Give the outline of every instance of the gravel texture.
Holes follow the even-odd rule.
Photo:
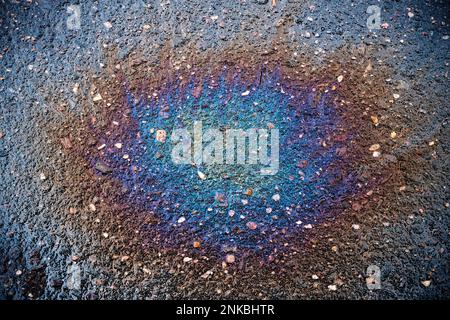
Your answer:
[[[367,25],[369,4],[364,1],[239,0],[222,3],[218,1],[41,1],[0,1],[0,299],[449,299],[450,291],[449,138],[448,134],[449,94],[448,88],[450,16],[448,1],[386,1],[373,3],[380,8],[380,28],[371,30]],[[227,170],[188,166],[172,166],[168,157],[170,141],[154,143],[155,136],[148,135],[151,128],[170,130],[179,120],[190,126],[197,114],[210,124],[226,124],[226,120],[242,126],[265,126],[269,119],[289,133],[282,144],[280,170],[274,178],[255,177],[242,168]],[[297,102],[282,103],[285,94],[299,95]],[[380,270],[380,287],[374,288],[370,284]],[[225,101],[216,93],[222,90],[235,97]],[[152,104],[158,112],[155,116],[144,113]],[[313,179],[319,167],[327,168]]]

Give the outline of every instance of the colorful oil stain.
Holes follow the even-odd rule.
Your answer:
[[[155,227],[163,234],[171,234],[170,241],[206,243],[213,247],[234,247],[269,252],[283,245],[284,237],[295,237],[325,218],[339,213],[344,200],[356,192],[356,178],[352,173],[350,160],[347,155],[352,143],[352,135],[344,119],[345,107],[339,101],[339,83],[301,83],[277,70],[257,72],[253,81],[245,80],[239,73],[224,67],[218,75],[200,77],[192,75],[190,79],[168,81],[156,91],[141,90],[132,92],[124,85],[124,109],[128,119],[126,124],[117,123],[104,132],[96,132],[98,144],[88,160],[100,176],[107,171],[107,177],[120,185],[125,195],[124,201],[140,210],[154,213],[160,220]],[[174,144],[170,133],[177,128],[191,129],[198,120],[202,122],[203,128],[217,128],[224,132],[229,128],[246,130],[250,128],[279,129],[279,170],[273,175],[261,175],[259,166],[243,164],[174,164],[171,155]]]

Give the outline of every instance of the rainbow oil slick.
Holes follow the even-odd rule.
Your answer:
[[[145,85],[130,91],[126,78],[122,82],[122,105],[120,109],[121,121],[116,121],[119,113],[111,114],[111,124],[102,130],[94,129],[92,133],[97,142],[88,156],[89,164],[97,174],[113,181],[121,191],[121,201],[141,212],[148,212],[157,217],[158,223],[152,226],[173,245],[197,243],[215,248],[235,248],[267,253],[283,249],[286,239],[300,239],[303,232],[327,217],[339,214],[343,201],[357,192],[356,182],[348,152],[352,147],[352,132],[345,119],[346,106],[341,103],[338,82],[312,82],[298,81],[278,68],[266,70],[264,66],[256,69],[252,77],[244,77],[242,70],[224,66],[215,73],[201,76],[193,73],[186,77],[176,77],[150,91]],[[274,175],[260,175],[260,166],[240,164],[175,164],[171,156],[174,143],[171,139],[171,133],[178,128],[193,130],[194,124],[200,120],[204,129],[215,128],[223,132],[230,128],[239,129],[259,128],[268,130],[276,128],[279,132],[279,168]]]

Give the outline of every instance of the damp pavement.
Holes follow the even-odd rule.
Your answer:
[[[255,299],[431,299],[450,298],[449,253],[448,133],[449,5],[444,1],[402,1],[378,3],[371,7],[364,1],[245,1],[220,4],[214,1],[125,1],[120,4],[105,2],[5,1],[0,4],[0,174],[0,299]],[[227,120],[243,127],[281,128],[282,135],[280,171],[272,178],[256,176],[249,171],[232,168],[230,172],[197,166],[173,167],[170,161],[170,129],[181,123],[191,125],[198,114],[207,124],[227,127]]]

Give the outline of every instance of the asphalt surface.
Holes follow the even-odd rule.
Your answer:
[[[41,1],[0,1],[0,299],[424,299],[449,299],[450,291],[449,137],[448,133],[449,95],[448,85],[450,4],[446,1],[388,1],[372,3],[361,1],[242,0],[223,3],[216,1]],[[195,114],[215,125],[229,119],[244,127],[265,126],[269,120],[289,133],[281,146],[280,172],[272,178],[256,176],[241,168],[223,169],[172,166],[167,155],[169,141],[155,144],[149,128],[170,128],[182,122],[191,125]],[[299,96],[297,102],[282,103],[286,93]],[[378,11],[369,5],[379,6],[380,20],[368,18]],[[157,116],[146,113],[154,104]],[[231,93],[225,102],[219,91]]]

